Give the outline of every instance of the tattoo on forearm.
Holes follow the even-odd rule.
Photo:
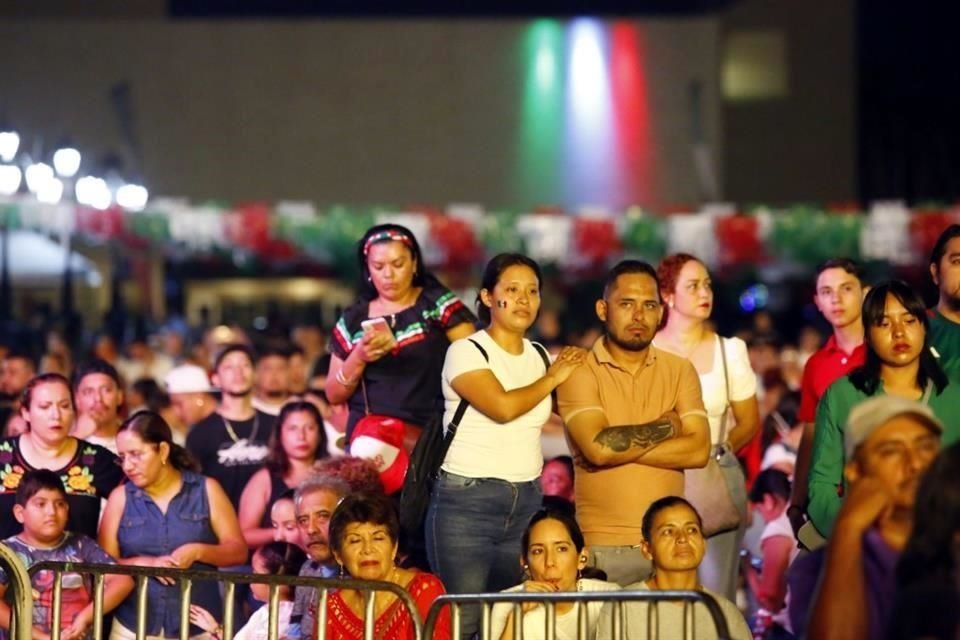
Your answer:
[[[663,419],[655,422],[637,425],[611,426],[599,432],[593,441],[616,452],[624,452],[632,448],[646,450],[674,436],[675,430],[670,420]]]

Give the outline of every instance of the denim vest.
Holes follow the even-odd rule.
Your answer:
[[[129,482],[125,484],[126,501],[118,532],[120,557],[150,556],[154,557],[168,555],[185,543],[218,544],[218,539],[212,529],[204,476],[188,471],[182,471],[182,486],[179,493],[172,499],[165,515],[142,489]],[[180,628],[180,584],[166,586],[151,578],[148,582],[146,625],[146,635],[162,635],[166,637],[178,637]],[[219,620],[222,613],[222,604],[217,582],[193,582],[191,602],[205,608]],[[120,622],[131,631],[136,629],[136,599],[134,590],[119,607],[116,615]],[[210,565],[196,563],[190,568],[197,570],[216,570]],[[190,636],[203,632],[198,628],[191,626]]]

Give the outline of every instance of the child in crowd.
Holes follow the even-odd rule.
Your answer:
[[[274,541],[260,547],[253,555],[251,562],[254,573],[263,575],[296,576],[306,560],[306,554],[299,546],[286,542]],[[266,640],[268,636],[269,614],[269,607],[260,607],[249,620],[234,636],[234,640]],[[223,629],[210,612],[196,605],[190,605],[190,619],[191,623],[205,630],[215,639],[220,640],[223,636]],[[293,604],[293,587],[283,585],[278,588],[279,608],[278,637],[282,638],[286,637]],[[269,600],[269,585],[257,583],[250,584],[253,597],[264,604]]]
[[[115,560],[106,553],[95,541],[84,535],[65,531],[69,508],[63,483],[59,475],[47,469],[37,469],[25,473],[17,490],[13,515],[23,526],[22,533],[2,541],[17,553],[28,567],[43,561],[115,564]],[[92,580],[77,573],[66,573],[62,575],[61,640],[75,640],[89,636],[94,614]],[[33,598],[33,639],[48,640],[51,633],[54,572],[43,570],[32,576]],[[134,587],[132,577],[122,575],[106,575],[104,583],[104,613],[112,611]],[[0,600],[0,626],[9,629],[11,613],[9,604]],[[7,576],[0,570],[0,599],[5,595],[8,582]]]
[[[279,542],[287,542],[302,547],[300,530],[297,524],[294,501],[294,489],[289,489],[280,495],[270,507],[270,522],[274,533],[273,540]]]

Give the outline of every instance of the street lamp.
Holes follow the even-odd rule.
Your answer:
[[[55,151],[53,158],[54,169],[59,177],[69,179],[74,177],[77,173],[79,169],[81,161],[81,155],[78,150],[70,146],[64,146]]]
[[[36,197],[38,201],[48,204],[56,204],[60,202],[64,192],[64,183],[56,178],[52,177],[45,181],[36,192]]]
[[[0,164],[0,195],[7,196],[12,196],[18,192],[23,177],[20,168],[14,165],[4,164]]]
[[[76,180],[75,195],[78,203],[93,207],[102,210],[108,209],[112,201],[112,195],[107,183],[103,179],[92,176],[86,176]]]
[[[0,128],[0,161],[7,163],[11,162],[15,156],[19,147],[20,139],[19,135],[14,131],[4,128]]]
[[[116,203],[126,210],[135,211],[142,211],[145,207],[148,200],[148,190],[143,186],[136,184],[124,184],[117,189],[116,194]]]

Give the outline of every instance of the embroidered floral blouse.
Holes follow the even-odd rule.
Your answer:
[[[84,534],[96,540],[102,498],[106,498],[113,489],[120,484],[123,474],[115,455],[101,446],[79,440],[75,455],[64,467],[52,470],[60,475],[66,489],[69,512],[67,531]],[[20,450],[20,439],[23,435],[11,438],[0,439],[0,513],[11,514],[15,501],[15,494],[25,472],[36,468],[26,461]],[[0,519],[0,539],[4,539],[22,532],[22,526],[11,516]]]

